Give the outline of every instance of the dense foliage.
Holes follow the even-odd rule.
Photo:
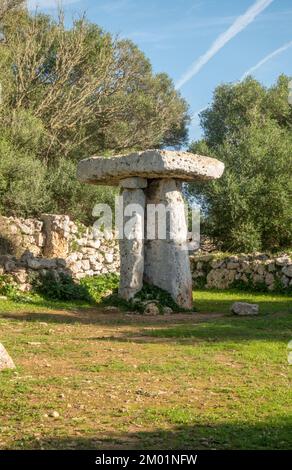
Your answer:
[[[76,161],[94,154],[108,155],[153,147],[180,146],[186,142],[188,117],[186,104],[176,91],[170,79],[164,74],[154,75],[149,62],[141,51],[130,41],[116,39],[84,18],[75,21],[70,29],[65,28],[61,12],[58,21],[41,14],[29,15],[24,9],[0,9],[0,19],[3,35],[0,44],[0,76],[1,88],[0,121],[0,213],[26,216],[37,215],[44,211],[65,213],[86,221],[95,202],[112,200],[113,192],[95,187],[87,187],[76,182]],[[8,5],[15,6],[19,1],[8,0]]]
[[[221,85],[215,91],[213,101],[210,107],[201,113],[201,122],[204,132],[204,139],[191,145],[191,151],[216,157],[225,162],[226,167],[224,175],[219,181],[190,186],[189,190],[191,195],[199,199],[204,209],[204,230],[221,242],[224,248],[231,251],[248,251],[265,249],[274,250],[291,246],[292,242],[292,106],[288,103],[289,81],[288,77],[281,75],[274,87],[264,88],[260,83],[249,77],[243,83]]]

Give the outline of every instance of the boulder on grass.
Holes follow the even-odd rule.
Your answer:
[[[7,352],[4,346],[0,343],[0,371],[6,369],[14,369],[15,367],[15,365],[12,359]]]
[[[159,308],[157,304],[153,302],[150,302],[146,304],[144,311],[144,315],[155,316],[160,314]]]
[[[258,315],[259,313],[259,305],[257,304],[253,304],[242,302],[236,302],[232,305],[231,310],[231,311],[233,314],[240,315]]]

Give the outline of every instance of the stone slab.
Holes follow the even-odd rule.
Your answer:
[[[125,156],[121,155],[109,158],[100,156],[92,157],[79,162],[77,170],[77,176],[80,181],[93,184],[104,185],[119,185],[120,180],[132,177],[138,177],[150,179],[165,178],[173,178],[185,181],[207,180],[220,178],[224,170],[224,164],[220,161],[216,159],[186,152],[161,150],[145,150],[147,151],[133,153]]]

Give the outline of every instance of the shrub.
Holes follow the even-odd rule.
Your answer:
[[[62,300],[66,301],[73,300],[79,300],[90,301],[91,299],[87,289],[84,285],[76,283],[71,276],[62,273],[58,274],[51,272],[49,272],[44,275],[38,276],[32,279],[31,280],[34,290],[41,295],[46,298],[56,300]]]
[[[91,299],[98,303],[100,303],[105,297],[110,296],[113,292],[117,293],[118,286],[119,282],[119,276],[113,272],[109,274],[103,275],[90,277],[86,277],[81,280],[81,286],[86,289],[87,292]]]

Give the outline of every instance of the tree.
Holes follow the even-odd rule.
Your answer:
[[[246,251],[261,249],[271,250],[292,245],[292,109],[288,102],[288,77],[280,76],[277,84],[269,89],[265,88],[252,78],[247,78],[243,83],[220,86],[216,88],[212,105],[201,114],[201,122],[204,132],[204,139],[191,145],[191,151],[216,157],[225,162],[225,173],[220,180],[201,185],[192,185],[189,189],[190,194],[197,197],[203,206],[205,216],[204,225],[206,231],[222,243],[224,249]]]
[[[164,74],[154,75],[150,63],[143,54],[131,41],[114,38],[96,25],[89,23],[84,16],[77,21],[69,29],[65,27],[62,12],[57,21],[43,14],[30,15],[25,9],[16,9],[17,1],[10,0],[10,7],[0,10],[0,18],[6,40],[0,43],[0,80],[2,87],[0,107],[0,133],[14,153],[16,162],[26,157],[35,164],[35,171],[29,163],[30,171],[37,172],[39,167],[41,180],[44,170],[46,183],[44,193],[38,195],[40,204],[32,203],[31,214],[27,203],[25,209],[13,199],[13,193],[9,193],[10,204],[2,204],[1,210],[5,215],[37,215],[42,211],[66,212],[89,223],[93,203],[101,202],[113,202],[115,191],[78,184],[75,174],[76,164],[79,159],[96,154],[105,156],[156,147],[171,146],[181,147],[187,140],[188,106],[175,89],[171,80]],[[0,147],[0,158],[5,168],[10,165],[9,152]],[[9,177],[7,171],[2,171],[2,194],[5,200],[7,186],[4,180]]]
[[[75,22],[70,30],[65,29],[62,13],[57,23],[45,15],[29,16],[25,11],[6,15],[4,26],[6,40],[5,75],[9,69],[10,87],[7,83],[8,97],[8,106],[14,110],[26,109],[43,122],[47,137],[43,147],[39,149],[39,157],[49,162],[61,156],[77,159],[96,152],[109,153],[167,145],[181,145],[186,141],[188,117],[186,104],[175,90],[171,81],[165,74],[153,75],[150,63],[139,49],[130,41],[115,39],[95,25],[88,23],[84,17]]]

